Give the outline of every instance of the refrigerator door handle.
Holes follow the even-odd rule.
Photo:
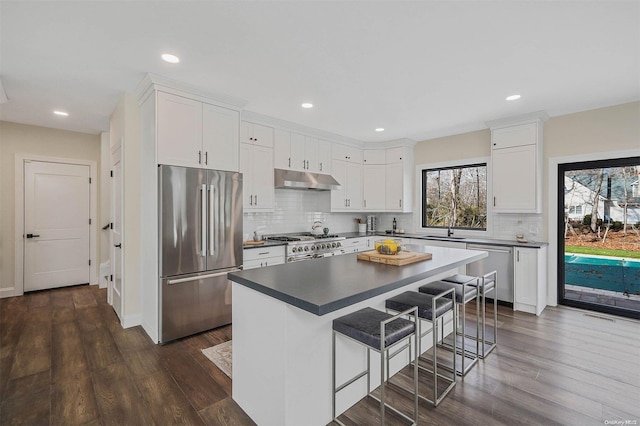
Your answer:
[[[214,248],[215,243],[214,238],[214,227],[215,219],[214,221],[215,213],[215,202],[214,204],[215,189],[214,185],[210,185],[209,200],[209,255],[214,255]]]
[[[202,256],[206,256],[207,244],[206,245],[207,233],[207,191],[206,184],[203,184],[201,190],[201,250]]]
[[[197,280],[206,279],[217,277],[233,272],[238,272],[242,270],[239,268],[234,268],[221,272],[211,274],[201,275],[185,278],[181,278],[167,281],[168,285],[176,284],[193,281]]]

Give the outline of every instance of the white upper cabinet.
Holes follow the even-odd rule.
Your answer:
[[[331,173],[332,155],[332,143],[324,140],[318,140],[318,173],[329,174]]]
[[[280,169],[292,169],[291,158],[291,132],[279,129],[274,129],[274,167]]]
[[[240,145],[240,172],[243,173],[243,205],[244,211],[265,212],[273,211],[274,207],[274,197],[273,148],[242,143]]]
[[[273,148],[274,144],[274,129],[263,125],[242,121],[240,133],[240,139],[241,143],[245,143],[253,145],[258,145],[266,147]]]
[[[362,210],[362,200],[363,190],[362,171],[363,165],[340,160],[334,160],[332,164],[332,175],[340,184],[340,190],[331,190],[331,211],[357,211]]]
[[[157,162],[162,164],[234,171],[238,171],[238,151],[239,115],[238,111],[205,103],[180,96],[159,91],[157,95]]]
[[[239,171],[239,112],[206,103],[203,103],[202,114],[202,142],[204,154],[204,166],[209,169],[235,171]]]
[[[386,149],[363,149],[363,165],[383,165],[387,163],[386,158]]]
[[[163,92],[157,92],[157,158],[159,164],[163,164],[190,167],[202,167],[203,156],[202,147],[202,102]]]
[[[319,147],[319,142],[317,138],[307,136],[279,129],[275,129],[274,154],[274,162],[275,168],[291,170],[315,172],[320,172]]]
[[[385,210],[395,212],[412,212],[413,202],[413,178],[412,174],[414,169],[412,148],[403,146],[386,149],[386,197]]]
[[[494,213],[541,213],[542,197],[542,145],[543,123],[546,115],[537,113],[527,118],[520,118],[512,124],[507,121],[494,122],[490,123],[491,131],[491,172],[493,198],[492,203]]]
[[[383,164],[365,164],[363,167],[363,210],[368,211],[381,211],[385,210],[386,204],[386,196],[385,198],[387,181],[386,176],[386,166]]]
[[[356,147],[339,144],[334,144],[332,148],[332,158],[335,160],[339,160],[353,163],[362,164],[363,162],[363,150]]]

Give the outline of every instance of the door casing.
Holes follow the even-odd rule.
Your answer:
[[[97,231],[99,227],[97,221],[97,189],[98,185],[97,172],[97,162],[88,160],[43,156],[21,153],[16,153],[15,158],[15,185],[14,190],[15,194],[14,227],[14,287],[0,289],[0,297],[10,297],[24,295],[24,240],[23,236],[25,232],[24,225],[24,167],[25,161],[38,161],[89,166],[91,182],[90,189],[90,217],[91,221],[90,230],[90,284],[99,284],[98,273],[99,269],[97,252],[98,248],[97,239],[98,235]]]

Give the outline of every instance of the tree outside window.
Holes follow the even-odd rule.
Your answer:
[[[426,169],[422,171],[422,227],[485,230],[487,225],[487,164],[483,163],[470,165],[433,169]]]

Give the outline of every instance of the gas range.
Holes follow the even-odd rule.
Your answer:
[[[282,241],[287,242],[286,257],[287,262],[292,262],[311,259],[343,254],[345,253],[342,242],[345,238],[334,234],[324,234],[316,235],[308,233],[292,234],[283,235],[265,236],[265,240],[278,241]]]

